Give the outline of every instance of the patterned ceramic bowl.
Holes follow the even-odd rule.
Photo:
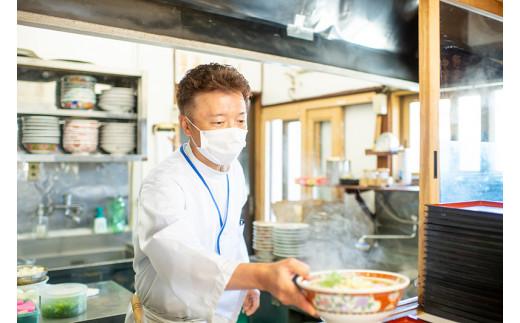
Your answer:
[[[306,296],[315,307],[322,318],[328,323],[363,322],[380,322],[392,314],[410,281],[406,276],[395,273],[371,270],[334,270],[311,273],[309,280],[304,280],[300,276],[296,281],[297,285],[302,288]]]

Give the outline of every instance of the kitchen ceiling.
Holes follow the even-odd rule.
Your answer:
[[[278,1],[267,0],[259,1],[231,0],[221,1],[217,4],[206,0],[185,1],[181,0],[118,0],[94,2],[78,0],[18,0],[18,11],[27,12],[114,27],[174,38],[235,48],[329,66],[366,75],[374,75],[393,80],[401,80],[417,83],[418,77],[417,0],[348,0],[340,1],[326,0],[303,1],[296,0]],[[295,24],[295,14],[302,15],[301,27],[311,31],[312,41],[288,36],[287,24]],[[53,26],[62,30],[67,31],[67,26]]]

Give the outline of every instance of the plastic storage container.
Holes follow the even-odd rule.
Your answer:
[[[17,323],[39,323],[39,313],[38,308],[32,300],[28,300],[18,299],[17,304]]]
[[[87,286],[83,284],[71,283],[66,283],[62,284],[50,285],[41,292],[41,312],[43,317],[48,318],[65,318],[77,316],[85,312],[87,308]]]
[[[39,312],[37,308],[35,311],[27,313],[18,314],[17,317],[17,323],[39,323]]]

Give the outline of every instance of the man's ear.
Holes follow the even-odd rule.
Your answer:
[[[179,123],[184,132],[184,133],[187,137],[191,137],[192,135],[191,129],[189,127],[189,123],[186,119],[186,116],[182,114],[179,114]]]

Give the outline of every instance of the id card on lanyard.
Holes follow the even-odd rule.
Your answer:
[[[229,177],[226,173],[227,189],[226,208],[226,212],[224,218],[222,217],[222,213],[211,190],[209,186],[202,175],[187,155],[184,150],[184,144],[179,148],[182,154],[190,166],[202,182],[206,188],[210,196],[217,211],[219,219],[220,228],[217,237],[216,245],[215,249],[217,254],[221,255],[220,244],[220,238],[224,230],[227,220],[229,208],[229,197],[230,193],[229,182]]]

